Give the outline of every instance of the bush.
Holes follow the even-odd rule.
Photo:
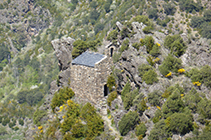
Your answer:
[[[137,124],[139,120],[138,115],[138,113],[136,112],[129,111],[128,113],[123,116],[119,122],[119,130],[121,135],[124,136],[132,129],[134,129],[136,124]]]
[[[150,84],[151,86],[154,82],[158,82],[157,75],[157,74],[154,70],[150,70],[146,72],[143,76],[143,80],[144,80],[146,84]]]
[[[149,26],[153,27],[153,24],[151,20],[145,15],[139,15],[135,17],[132,19],[132,22],[137,22],[141,23],[141,22],[146,25]]]
[[[73,46],[74,46],[72,51],[72,55],[73,59],[75,58],[84,52],[88,49],[88,46],[86,42],[82,40],[76,40],[75,42],[74,40]]]
[[[140,43],[136,42],[137,43],[133,43],[132,45],[135,49],[136,47],[137,52],[139,49],[139,47],[142,45]]]
[[[115,78],[111,75],[109,77],[108,75],[107,82],[107,87],[109,88],[109,92],[111,92],[113,87],[117,87],[116,86]]]
[[[165,38],[164,42],[164,46],[165,46],[172,51],[171,52],[171,53],[178,57],[179,57],[183,54],[184,54],[187,47],[186,46],[183,40],[180,36],[181,35],[175,35],[171,36],[169,35]]]
[[[148,94],[148,101],[151,105],[156,106],[161,106],[162,97],[161,99],[162,92],[161,94],[161,92],[156,90],[157,91],[154,91]]]
[[[139,102],[138,106],[137,104],[137,109],[140,114],[142,115],[142,114],[147,108],[146,101],[142,98],[141,102]]]
[[[131,88],[129,80],[124,87],[121,93],[121,97],[123,101],[124,101],[126,94],[130,93]]]
[[[107,39],[107,40],[111,41],[114,45],[117,45],[117,39],[118,31],[117,30],[113,30],[108,34]]]
[[[94,28],[95,34],[99,33],[98,32],[103,30],[104,28],[104,24],[100,23],[97,23]]]
[[[190,12],[190,13],[194,11],[198,12],[204,8],[202,6],[201,3],[197,2],[199,3],[196,3],[192,0],[180,0],[179,3],[180,9],[183,11]]]
[[[119,60],[121,56],[121,53],[117,53],[115,52],[112,57],[114,63],[117,63]]]
[[[143,77],[143,76],[147,71],[152,70],[153,70],[153,67],[147,64],[143,64],[139,66],[138,69],[139,75],[142,79]]]
[[[154,57],[158,57],[160,54],[160,46],[157,45],[159,44],[155,44],[154,46],[153,44],[153,47],[151,51],[148,53]]]
[[[152,129],[148,138],[149,140],[153,140],[166,139],[170,138],[172,135],[172,134],[169,130],[166,124],[164,119],[161,120],[154,125],[153,129]]]
[[[175,15],[173,14],[177,11],[176,10],[175,6],[171,3],[166,3],[168,4],[164,4],[163,7],[165,11],[166,14],[169,15]]]
[[[147,13],[150,19],[152,19],[152,18],[156,20],[158,16],[157,14],[158,10],[155,8],[151,8],[147,10]]]
[[[146,134],[145,134],[147,130],[147,129],[144,123],[139,124],[141,125],[136,126],[135,131],[136,136],[138,136],[142,135],[142,137],[145,137]]]
[[[154,38],[153,40],[152,36],[146,36],[142,41],[143,45],[147,46],[146,47],[147,53],[149,53],[152,49],[154,45]]]
[[[124,108],[127,110],[129,110],[131,106],[132,108],[133,104],[133,101],[138,94],[139,94],[139,90],[137,89],[134,90],[126,94],[124,99],[123,102]]]
[[[19,119],[19,123],[22,127],[24,124],[24,120],[23,119]]]
[[[130,32],[127,27],[123,27],[121,31],[120,30],[120,35],[123,40],[125,37],[131,38],[130,37]]]
[[[59,92],[55,93],[51,102],[51,107],[54,113],[55,106],[56,107],[60,106],[65,103],[66,103],[67,100],[72,98],[75,94],[72,90],[71,88],[65,87],[61,89],[60,88]]]
[[[168,118],[165,120],[169,121],[169,129],[173,132],[171,133],[181,134],[183,135],[193,130],[193,118],[191,116],[184,113],[175,113]]]
[[[204,86],[211,87],[211,75],[210,77],[211,73],[211,69],[210,66],[206,65],[204,66],[199,70],[196,68],[194,68],[189,71],[187,76],[190,77],[192,82],[198,82],[203,83],[206,85]]]
[[[181,63],[182,63],[181,59],[173,57],[170,53],[164,60],[160,66],[159,65],[159,69],[162,75],[166,75],[170,72],[168,71],[178,72],[178,68],[179,70],[182,66]]]
[[[37,109],[34,113],[33,116],[33,123],[37,125],[38,126],[39,126],[44,122],[41,122],[41,119],[48,114],[47,113],[46,111]]]
[[[111,106],[111,102],[116,98],[117,98],[117,91],[114,91],[110,93],[107,99],[107,102],[108,106]]]
[[[5,126],[10,122],[10,118],[7,117],[6,116],[2,122],[2,125]]]
[[[120,49],[118,50],[122,53],[124,51],[129,49],[129,40],[127,39],[125,40],[124,40],[122,44]]]
[[[184,104],[182,100],[181,99],[180,92],[179,94],[178,90],[175,90],[173,94],[170,96],[169,97],[165,103],[163,104],[162,109],[164,117],[166,118],[172,115],[173,113],[182,112],[184,108]]]

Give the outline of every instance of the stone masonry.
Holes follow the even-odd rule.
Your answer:
[[[94,67],[90,67],[85,65],[72,64],[71,68],[70,81],[70,87],[72,88],[75,93],[76,97],[83,100],[87,100],[90,102],[95,104],[104,97],[104,92],[108,89],[104,89],[107,81],[107,77],[109,76],[112,71],[111,69],[112,63],[112,61],[110,57],[106,56],[104,56],[104,58],[94,64]]]

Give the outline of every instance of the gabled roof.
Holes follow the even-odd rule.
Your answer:
[[[94,67],[96,63],[97,63],[104,59],[105,57],[106,59],[106,56],[101,54],[87,51],[83,53],[74,59],[72,62],[73,65],[82,65],[90,67]]]

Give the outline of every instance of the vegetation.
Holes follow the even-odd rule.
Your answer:
[[[53,113],[55,108],[60,106],[64,104],[67,100],[72,98],[75,94],[72,90],[71,88],[66,87],[61,89],[56,93],[55,94],[51,102],[51,107],[53,111]]]
[[[176,58],[170,54],[164,59],[164,60],[160,66],[159,65],[159,69],[161,73],[161,74],[165,76],[166,75],[171,71],[176,72],[178,72],[178,69],[181,68],[182,64],[181,66],[181,60],[178,58]]]
[[[132,129],[134,129],[136,124],[137,124],[139,120],[138,115],[138,113],[136,112],[132,112],[130,111],[126,114],[125,114],[119,122],[119,130],[121,135],[124,136]]]
[[[170,49],[172,54],[173,54],[177,57],[179,57],[183,54],[184,54],[187,47],[186,46],[184,43],[183,39],[179,36],[181,35],[175,35],[171,36],[169,35],[165,38],[164,45],[165,46],[169,49]]]

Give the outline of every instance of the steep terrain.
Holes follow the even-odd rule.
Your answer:
[[[71,0],[22,0],[14,1],[6,0],[0,2],[0,68],[1,72],[0,91],[0,124],[0,139],[37,139],[93,139],[171,139],[209,139],[210,129],[210,117],[211,59],[210,51],[211,37],[211,2],[207,0],[161,0],[157,1],[153,0],[89,0],[85,1]],[[80,102],[69,88],[65,87],[69,85],[68,76],[70,72],[69,66],[72,60],[70,52],[74,58],[88,49],[102,53],[109,51],[109,46],[115,48],[112,58],[114,63],[113,71],[108,82],[113,78],[114,88],[110,95],[94,106]],[[96,124],[91,118],[97,119]],[[59,100],[61,96],[62,102],[58,104]],[[93,112],[85,115],[89,111]],[[71,118],[75,122],[70,122]]]

